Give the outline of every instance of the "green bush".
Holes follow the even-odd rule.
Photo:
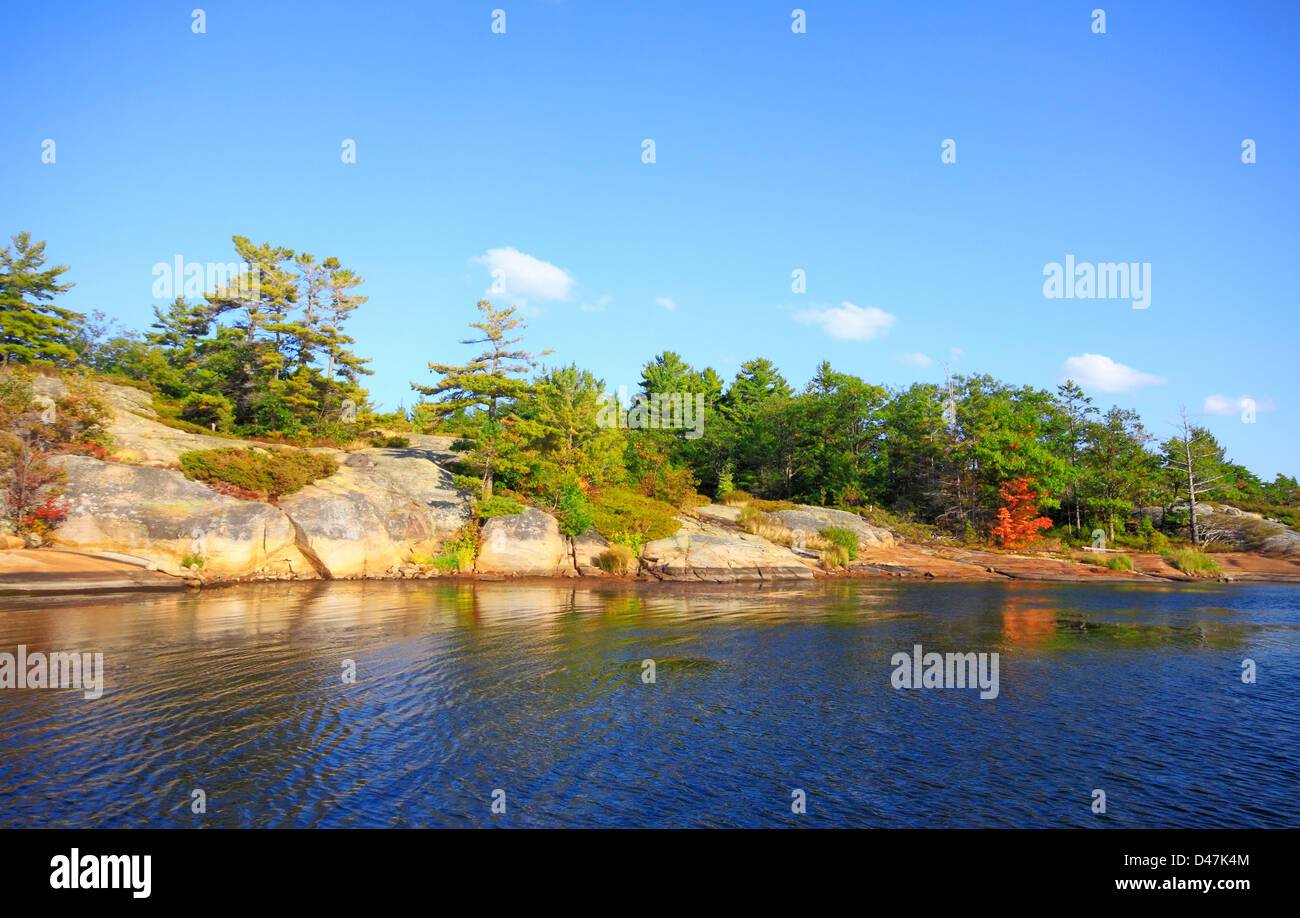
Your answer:
[[[637,554],[644,543],[672,536],[681,526],[680,520],[676,519],[676,508],[664,502],[629,490],[618,488],[606,488],[591,506],[592,522],[599,533],[609,541],[625,545]]]
[[[223,396],[214,393],[192,392],[183,398],[179,405],[179,416],[182,420],[209,430],[228,430],[233,422],[233,403]]]
[[[596,556],[596,563],[599,568],[609,573],[620,575],[626,574],[634,556],[632,551],[625,545],[614,543]]]
[[[187,478],[212,484],[221,484],[271,497],[294,493],[309,483],[333,474],[338,470],[338,463],[330,456],[308,452],[277,449],[263,451],[235,448],[183,452],[179,458],[181,468]]]
[[[1109,555],[1105,556],[1090,554],[1084,556],[1082,560],[1086,563],[1107,568],[1114,571],[1132,571],[1134,566],[1131,558],[1125,554]]]
[[[593,517],[585,496],[580,488],[571,484],[564,487],[561,491],[556,512],[561,532],[570,537],[575,536],[585,531],[592,525]]]
[[[820,535],[832,543],[843,548],[849,561],[856,560],[860,549],[860,543],[858,535],[851,530],[839,527],[829,527],[819,531]]]
[[[510,497],[499,495],[495,495],[490,498],[476,502],[476,515],[481,520],[486,520],[496,517],[517,514],[522,512],[524,508],[518,501]]]
[[[846,569],[852,560],[847,547],[841,544],[832,542],[830,546],[821,552],[821,559],[824,569]]]
[[[382,436],[369,438],[372,447],[379,448],[385,448],[400,449],[408,447],[410,444],[409,438],[398,436]]]
[[[456,490],[461,491],[469,492],[476,495],[481,493],[481,487],[482,483],[481,479],[468,475],[459,474],[453,476],[453,486]]]
[[[472,570],[480,547],[481,535],[476,523],[472,520],[465,523],[458,532],[442,544],[439,554],[431,560],[433,566],[444,573],[467,572]]]
[[[1216,561],[1204,553],[1193,548],[1183,548],[1163,552],[1162,555],[1166,561],[1179,570],[1195,577],[1207,577],[1221,575],[1221,569]]]

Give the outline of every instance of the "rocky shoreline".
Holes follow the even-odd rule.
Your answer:
[[[446,575],[412,559],[431,556],[474,515],[470,493],[455,489],[449,466],[458,459],[449,437],[411,435],[403,448],[317,449],[338,461],[338,471],[272,503],[236,498],[186,478],[177,466],[181,452],[233,446],[262,450],[265,444],[185,432],[159,422],[147,393],[128,386],[101,386],[112,411],[115,451],[107,460],[71,455],[56,458],[66,473],[67,518],[57,532],[58,548],[0,552],[0,593],[178,588],[254,581],[453,578],[491,580],[518,577],[595,578],[607,580],[753,584],[808,581],[821,577],[893,577],[929,580],[1036,580],[1070,582],[1180,582],[1192,580],[1155,555],[1133,555],[1136,571],[1126,573],[1046,556],[1012,555],[944,546],[903,544],[891,532],[849,512],[804,505],[773,512],[788,532],[813,534],[830,525],[853,530],[863,548],[847,572],[830,574],[821,569],[816,552],[775,542],[739,528],[739,508],[710,504],[681,517],[681,528],[670,537],[646,543],[625,576],[605,573],[596,558],[610,546],[593,528],[572,538],[563,535],[555,518],[535,508],[486,521],[473,572]],[[1300,583],[1300,541],[1289,529],[1278,553],[1220,553],[1224,581]],[[62,395],[60,380],[37,379],[40,394]]]

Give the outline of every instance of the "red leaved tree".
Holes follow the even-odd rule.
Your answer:
[[[992,531],[1004,547],[1014,549],[1024,547],[1037,539],[1039,530],[1052,527],[1052,520],[1038,515],[1037,503],[1040,497],[1033,478],[1019,477],[1004,482],[999,489],[1002,505],[997,512],[997,524]]]

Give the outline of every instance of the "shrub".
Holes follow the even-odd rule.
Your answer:
[[[575,536],[585,531],[592,525],[593,517],[585,496],[577,485],[570,484],[563,487],[557,504],[556,512],[561,532],[570,537]]]
[[[606,488],[591,504],[592,523],[600,534],[609,541],[624,544],[636,552],[647,542],[672,536],[680,527],[682,522],[676,518],[676,508],[662,501],[623,488]]]
[[[1114,571],[1132,571],[1134,567],[1132,559],[1127,554],[1121,554],[1104,556],[1092,554],[1082,557],[1083,562],[1107,568]]]
[[[310,483],[333,474],[338,468],[337,462],[330,456],[308,452],[277,449],[262,451],[234,448],[184,452],[179,458],[181,468],[188,479],[215,484],[223,484],[272,498],[293,493]]]
[[[752,501],[751,505],[757,509],[766,512],[773,512],[781,510],[790,510],[795,509],[795,504],[787,500],[769,500],[757,499]]]
[[[376,448],[383,448],[400,449],[408,447],[411,444],[408,438],[400,436],[380,436],[378,437],[371,437],[369,441],[371,445]]]
[[[524,508],[515,498],[502,495],[494,495],[493,497],[478,501],[475,503],[476,515],[481,520],[486,520],[496,517],[517,514],[522,512]]]
[[[742,490],[730,490],[725,492],[720,492],[719,499],[720,503],[729,506],[742,506],[747,504],[754,499],[746,492]]]
[[[201,555],[192,553],[184,556],[181,561],[181,566],[187,568],[202,568],[205,563],[204,559]]]
[[[179,407],[179,417],[191,424],[210,430],[228,430],[233,422],[233,403],[223,396],[214,393],[192,392],[181,400]]]
[[[623,575],[627,573],[634,557],[633,552],[626,545],[615,543],[597,555],[595,560],[597,565],[600,569],[613,574]]]
[[[440,554],[432,559],[432,565],[441,571],[449,573],[456,572],[468,572],[472,569],[480,547],[481,535],[476,523],[472,520],[465,523],[458,532],[441,545]]]
[[[459,491],[464,491],[476,495],[481,494],[481,487],[482,483],[481,479],[468,475],[459,474],[453,476],[452,484],[455,489]]]
[[[719,474],[715,494],[719,500],[734,490],[733,467],[729,462]]]
[[[852,560],[847,549],[843,544],[832,543],[821,552],[821,560],[823,567],[829,570],[836,569],[847,569]]]
[[[828,527],[820,531],[820,535],[834,545],[842,547],[846,553],[848,561],[857,560],[860,548],[859,536],[851,530],[839,527]]]
[[[1177,569],[1194,577],[1206,577],[1219,575],[1221,570],[1217,562],[1203,552],[1193,548],[1183,548],[1162,552],[1164,559]]]

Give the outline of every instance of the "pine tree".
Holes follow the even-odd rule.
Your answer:
[[[1181,411],[1181,433],[1163,443],[1164,468],[1172,471],[1180,485],[1186,485],[1188,496],[1191,540],[1198,548],[1201,544],[1201,535],[1196,512],[1198,498],[1210,492],[1210,485],[1229,477],[1224,461],[1224,449],[1207,429],[1190,425],[1184,407]]]
[[[504,428],[514,425],[516,418],[508,409],[511,403],[531,393],[534,386],[521,375],[537,366],[537,358],[551,351],[533,354],[515,347],[525,336],[506,337],[511,331],[525,327],[524,320],[515,316],[515,307],[499,309],[484,299],[476,304],[483,318],[469,326],[482,332],[481,337],[462,339],[460,344],[489,346],[485,351],[465,365],[429,364],[430,371],[443,377],[434,385],[412,384],[412,388],[435,401],[426,405],[426,410],[440,419],[458,411],[477,411],[483,413],[485,422],[476,451],[483,465],[482,492],[485,498],[491,498],[496,458]]]
[[[12,237],[12,245],[0,249],[0,365],[8,366],[11,361],[27,363],[35,361],[72,362],[77,358],[72,343],[79,314],[52,304],[53,297],[72,288],[72,283],[59,283],[60,276],[70,269],[65,264],[46,268],[45,241],[33,242],[28,232],[20,232]]]

